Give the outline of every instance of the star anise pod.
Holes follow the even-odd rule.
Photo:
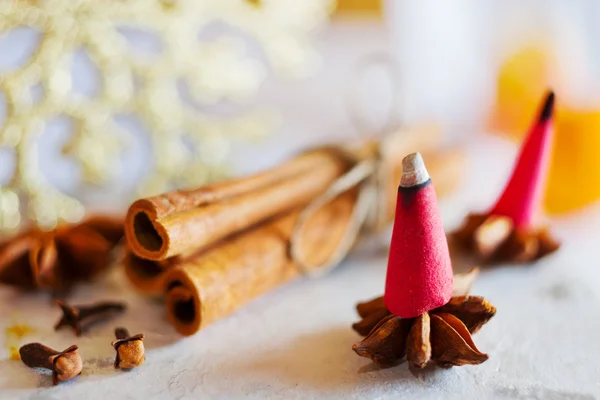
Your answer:
[[[66,224],[48,232],[43,231],[37,228],[31,228],[11,238],[0,244],[0,283],[27,289],[45,288],[57,291],[66,289],[75,282],[88,280],[111,264],[111,251],[124,235],[122,220],[104,216],[95,216],[77,224]]]
[[[466,250],[474,252],[481,260],[487,263],[500,262],[518,262],[525,263],[535,261],[557,250],[561,245],[550,234],[546,228],[534,229],[524,229],[516,228],[509,217],[486,214],[470,214],[461,228],[454,232],[453,237]]]
[[[430,360],[442,367],[458,366],[468,364],[479,364],[487,360],[488,356],[478,350],[470,335],[476,332],[495,315],[496,309],[482,297],[474,296],[465,296],[476,274],[475,270],[468,274],[456,277],[455,296],[445,305],[414,318],[402,318],[391,314],[385,305],[383,297],[379,297],[367,302],[358,304],[357,311],[362,320],[354,324],[353,328],[361,335],[366,336],[361,342],[354,344],[353,349],[358,355],[368,358],[381,367],[387,367],[395,365],[405,357],[410,364],[417,368],[424,368]]]

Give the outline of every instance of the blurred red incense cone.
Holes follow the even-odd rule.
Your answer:
[[[534,261],[557,250],[560,245],[538,221],[541,213],[542,201],[550,160],[553,136],[553,122],[554,94],[551,90],[546,96],[540,111],[531,128],[523,144],[512,174],[498,201],[488,213],[478,214],[470,214],[464,224],[454,235],[466,248],[472,250],[484,261],[490,262],[497,261],[528,262]]]
[[[536,223],[535,218],[539,217],[542,198],[547,178],[553,138],[553,123],[554,94],[551,90],[547,95],[544,103],[523,144],[513,172],[504,191],[495,205],[490,212],[490,214],[505,216],[510,218],[516,228],[528,227]]]
[[[452,296],[453,273],[445,234],[434,188],[420,153],[413,153],[403,158],[403,171],[397,197],[396,213],[388,263],[384,301],[390,312],[404,318],[412,318],[448,303]]]

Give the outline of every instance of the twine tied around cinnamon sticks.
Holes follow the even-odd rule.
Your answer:
[[[302,210],[293,229],[290,241],[290,252],[294,262],[303,274],[313,278],[323,276],[339,265],[346,257],[357,240],[364,233],[378,231],[385,225],[386,216],[385,199],[386,194],[384,184],[386,180],[383,175],[385,170],[382,166],[381,153],[377,145],[377,150],[371,155],[364,159],[358,159],[355,155],[340,148],[339,150],[346,153],[349,159],[355,163],[347,172],[334,181],[326,191],[311,202]],[[299,245],[304,226],[312,217],[316,211],[343,193],[357,186],[359,191],[346,231],[331,254],[324,262],[313,265],[304,257]]]

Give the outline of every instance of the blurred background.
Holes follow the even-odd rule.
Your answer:
[[[557,93],[556,142],[545,206],[554,215],[577,210],[600,198],[600,26],[600,4],[594,1],[455,1],[450,4],[426,0],[416,2],[361,0],[171,0],[91,1],[55,0],[51,1],[2,1],[0,10],[0,227],[11,231],[30,219],[49,227],[62,220],[74,221],[82,217],[86,207],[123,211],[132,199],[181,187],[194,187],[222,177],[253,172],[268,167],[311,144],[352,140],[403,125],[438,124],[449,142],[467,145],[491,137],[517,143],[527,129],[544,92],[551,86]]]

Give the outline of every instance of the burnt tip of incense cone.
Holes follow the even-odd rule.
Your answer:
[[[402,173],[400,185],[402,187],[412,187],[422,185],[430,181],[430,177],[420,153],[416,152],[408,155],[402,160]]]
[[[545,102],[540,114],[539,121],[539,122],[543,122],[548,120],[552,117],[553,113],[555,100],[555,95],[554,93],[551,89],[547,94]]]

